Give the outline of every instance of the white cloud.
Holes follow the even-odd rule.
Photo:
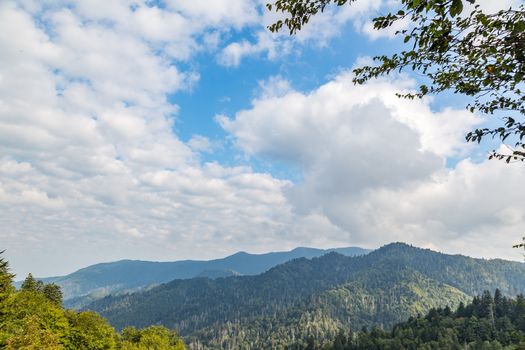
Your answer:
[[[265,99],[276,97],[281,97],[292,91],[292,88],[290,82],[281,76],[273,76],[265,80],[259,81],[258,83],[260,91],[259,92],[260,98]]]
[[[255,43],[245,40],[231,43],[222,49],[217,58],[219,64],[226,66],[233,67],[239,66],[243,58],[253,56],[257,56],[262,53],[266,53],[266,57],[271,60],[284,56],[290,52],[290,42],[281,40],[277,38],[272,37],[272,34],[266,31],[261,31],[257,33]]]
[[[341,133],[341,143],[356,139],[358,144],[364,144],[358,140],[361,135],[351,135],[367,129],[359,129],[361,122],[353,124],[354,119],[362,120],[380,128],[381,124],[371,118],[381,118],[380,113],[376,113],[376,109],[388,111],[389,117],[384,123],[397,123],[389,128],[399,125],[416,134],[419,151],[428,151],[440,156],[452,156],[464,151],[463,131],[478,122],[471,114],[463,110],[455,110],[447,109],[437,113],[431,111],[428,100],[418,101],[401,100],[394,93],[406,91],[415,84],[401,76],[395,84],[384,80],[379,80],[365,86],[353,86],[351,73],[344,72],[333,80],[307,95],[291,90],[283,96],[271,96],[265,88],[262,97],[254,100],[252,109],[238,112],[234,121],[220,116],[220,122],[224,128],[235,135],[238,146],[250,154],[263,154],[284,157],[288,159],[311,159],[318,156],[319,146],[328,147],[323,138],[333,140],[334,134]],[[286,86],[285,93],[290,87],[278,79],[273,78],[265,84]],[[383,147],[379,140],[366,139],[370,144],[377,143],[377,147]],[[319,140],[320,145],[313,144],[311,140]],[[363,117],[367,113],[371,114],[370,118]],[[345,126],[352,127],[346,131]]]
[[[192,18],[204,23],[208,23],[215,26],[225,23],[239,29],[248,24],[256,23],[259,15],[257,7],[257,2],[253,0],[216,0],[211,2],[207,0],[196,0],[191,2],[183,0],[168,0],[167,5],[174,10],[182,13]]]
[[[193,135],[191,139],[188,141],[188,145],[189,145],[191,149],[197,152],[208,152],[212,151],[212,145],[210,141],[207,137],[200,135]]]
[[[292,90],[281,96],[264,95],[254,100],[251,108],[237,113],[234,118],[218,117],[220,124],[234,136],[235,144],[250,156],[283,161],[303,170],[303,181],[286,189],[286,195],[298,217],[315,215],[327,220],[352,242],[370,246],[376,242],[405,241],[446,251],[468,253],[476,256],[520,258],[510,247],[525,227],[525,218],[520,210],[520,199],[525,195],[519,184],[525,170],[522,166],[510,166],[487,161],[476,164],[467,159],[460,162],[453,168],[445,168],[445,159],[453,157],[464,157],[470,149],[464,145],[464,133],[479,121],[466,111],[447,108],[437,112],[432,110],[428,100],[407,101],[397,98],[394,93],[412,87],[411,81],[398,77],[396,81],[376,81],[364,86],[353,86],[349,73],[342,73],[331,81],[309,93],[302,93]]]
[[[515,8],[520,5],[524,4],[523,0],[502,0],[498,1],[484,0],[477,1],[481,7],[482,10],[487,13],[494,13],[500,10],[505,10],[511,7]],[[465,13],[469,13],[468,11],[473,7],[467,3],[465,9],[464,8]]]
[[[509,165],[502,163],[486,161],[477,165],[468,159],[459,163],[456,168],[443,171],[427,181],[411,188],[392,191],[378,191],[369,195],[365,200],[366,204],[360,212],[361,217],[366,219],[359,222],[359,227],[376,226],[390,228],[384,234],[386,240],[410,240],[422,244],[426,242],[449,252],[468,252],[475,256],[512,258],[519,259],[519,252],[512,251],[511,245],[519,240],[525,226],[525,218],[519,204],[524,193],[518,186],[520,179],[525,175],[523,167],[517,164]]]

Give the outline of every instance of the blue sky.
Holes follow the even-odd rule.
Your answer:
[[[370,19],[388,9],[389,1],[359,1],[343,8],[330,8],[295,37],[270,33],[265,27],[278,17],[264,10],[264,0],[168,0],[160,2],[134,0],[48,1],[19,0],[0,3],[0,231],[0,240],[15,273],[22,276],[30,272],[40,276],[63,274],[94,263],[126,258],[154,260],[205,259],[223,256],[241,250],[256,252],[290,249],[299,246],[330,247],[354,245],[373,248],[396,240],[447,252],[519,260],[522,255],[509,247],[521,237],[525,224],[522,202],[523,166],[486,161],[493,144],[469,145],[464,142],[464,133],[486,121],[465,111],[465,98],[449,94],[418,101],[406,101],[395,98],[395,92],[413,90],[419,77],[407,72],[356,87],[352,82],[351,68],[367,62],[376,54],[393,52],[402,46],[391,31],[377,32],[370,28]],[[489,11],[518,2],[510,0],[496,4],[487,0],[481,4]]]

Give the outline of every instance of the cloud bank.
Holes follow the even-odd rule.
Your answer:
[[[281,213],[274,209],[283,205],[282,188],[290,184],[265,174],[259,174],[246,167],[225,167],[215,163],[200,164],[199,153],[209,149],[206,138],[195,136],[187,145],[173,133],[178,107],[168,101],[167,95],[189,88],[198,81],[198,72],[180,69],[177,63],[203,50],[209,33],[242,26],[251,21],[249,3],[236,1],[216,1],[212,7],[206,2],[170,2],[165,10],[135,2],[93,2],[75,1],[46,3],[26,1],[16,2],[5,1],[0,4],[0,167],[0,237],[13,261],[24,261],[25,266],[14,265],[16,270],[26,274],[29,269],[38,274],[54,271],[62,273],[95,261],[125,258],[174,259],[192,255],[195,250],[214,257],[239,246],[253,246],[270,239],[257,233],[279,231]]]

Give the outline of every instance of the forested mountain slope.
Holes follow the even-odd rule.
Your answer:
[[[277,266],[260,275],[209,279],[176,280],[145,292],[122,296],[108,297],[92,304],[88,308],[101,312],[117,329],[128,325],[141,326],[160,324],[177,329],[192,344],[200,343],[209,348],[263,349],[270,348],[284,349],[287,345],[304,340],[313,333],[318,339],[332,339],[342,328],[378,325],[388,327],[418,313],[423,313],[434,307],[449,305],[453,308],[485,290],[501,289],[503,293],[512,295],[525,291],[525,264],[498,260],[485,260],[442,254],[409,246],[401,243],[394,243],[363,256],[349,257],[334,253],[310,260],[302,258]]]
[[[525,349],[525,299],[521,294],[515,299],[509,299],[496,290],[493,297],[488,290],[466,305],[461,304],[455,311],[449,308],[431,309],[425,316],[413,317],[404,322],[397,324],[390,330],[385,331],[375,327],[370,330],[343,332],[337,335],[332,344],[318,344],[314,338],[310,338],[305,345],[296,343],[290,350],[364,350],[375,349],[379,350],[402,349],[441,349],[460,350],[469,349],[500,350]]]
[[[250,254],[242,251],[224,258],[207,261],[197,261],[189,260],[169,262],[156,262],[132,260],[125,260],[98,264],[87,267],[65,276],[42,278],[45,283],[54,283],[60,286],[64,294],[66,305],[74,306],[74,298],[85,296],[90,294],[93,299],[112,293],[137,289],[167,282],[176,279],[185,279],[197,277],[209,277],[213,278],[240,275],[254,275],[262,273],[279,264],[301,257],[309,258],[321,256],[329,252],[334,251],[349,256],[368,254],[369,250],[357,247],[337,248],[324,250],[320,249],[300,247],[290,251],[261,254]]]

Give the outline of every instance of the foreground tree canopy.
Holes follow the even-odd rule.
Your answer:
[[[159,326],[153,326],[143,329],[125,328],[121,334],[117,333],[104,318],[94,312],[79,312],[62,309],[62,294],[59,287],[54,284],[45,284],[37,280],[30,274],[23,283],[20,291],[16,291],[12,284],[13,275],[9,271],[8,262],[3,259],[0,251],[0,349],[64,349],[103,350],[119,349],[126,350],[144,350],[148,349],[163,350],[182,350],[186,348],[183,342],[175,332]]]
[[[475,0],[401,0],[397,11],[373,19],[375,29],[384,30],[401,21],[410,20],[408,29],[397,31],[403,38],[406,48],[392,55],[381,55],[374,57],[375,65],[365,66],[355,69],[354,83],[362,84],[369,80],[408,68],[422,74],[426,78],[415,93],[399,94],[399,96],[411,99],[448,91],[465,95],[473,98],[467,107],[472,112],[501,116],[502,122],[493,127],[475,129],[466,135],[467,141],[480,143],[486,137],[495,138],[509,147],[509,152],[494,151],[490,157],[504,160],[508,162],[525,160],[525,146],[523,142],[525,135],[525,96],[524,92],[525,60],[525,10],[524,5],[490,14],[484,13]],[[277,32],[286,26],[291,35],[297,33],[314,16],[332,5],[343,6],[359,0],[277,0],[266,5],[270,11],[282,12],[287,17],[269,26],[271,32]]]

